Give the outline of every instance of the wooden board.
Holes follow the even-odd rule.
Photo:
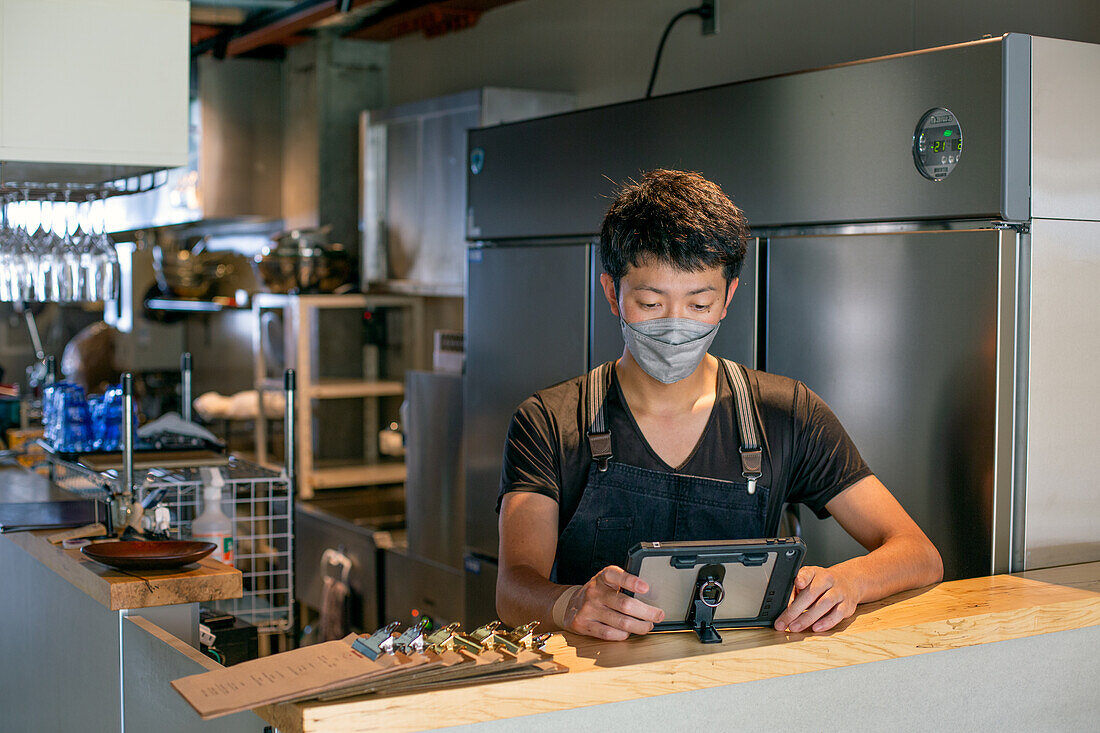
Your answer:
[[[53,531],[37,531],[6,534],[0,540],[11,541],[36,558],[59,575],[110,610],[132,609],[237,598],[243,595],[242,573],[238,570],[208,558],[197,564],[170,570],[119,571],[100,564],[85,557],[77,550],[66,550],[50,544],[46,538]]]
[[[1051,632],[1100,625],[1100,562],[1026,573],[955,581],[903,593],[882,601],[861,605],[855,615],[827,633],[782,633],[769,628],[722,632],[723,644],[701,645],[692,632],[672,632],[632,638],[624,642],[604,642],[571,635],[555,635],[546,649],[571,670],[568,674],[453,690],[339,702],[276,706],[257,713],[284,731],[412,731],[475,723],[719,686],[964,647]]]

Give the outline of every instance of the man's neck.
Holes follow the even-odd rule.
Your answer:
[[[693,373],[684,379],[670,384],[663,383],[653,378],[638,365],[628,349],[624,349],[623,355],[616,363],[616,375],[631,410],[636,414],[643,413],[659,416],[671,416],[691,411],[700,403],[713,404],[715,398],[718,363],[717,359],[708,353]]]

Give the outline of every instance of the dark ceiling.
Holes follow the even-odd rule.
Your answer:
[[[211,53],[217,56],[279,56],[286,48],[322,31],[345,37],[386,42],[415,32],[432,37],[474,26],[484,12],[519,0],[193,0],[191,7],[191,42],[193,55]]]

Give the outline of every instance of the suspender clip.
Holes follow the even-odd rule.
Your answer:
[[[742,475],[747,481],[747,493],[751,495],[755,493],[756,485],[758,480],[762,474],[762,451],[760,448],[740,449],[742,469]]]
[[[599,471],[604,472],[608,470],[609,459],[612,457],[611,442],[611,436],[610,432],[603,432],[597,433],[589,432],[587,436],[592,456],[597,463],[597,467]]]

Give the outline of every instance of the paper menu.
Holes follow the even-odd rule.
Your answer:
[[[353,650],[344,641],[331,641],[241,663],[234,666],[181,678],[171,683],[204,720],[300,697],[307,693],[320,693],[330,688],[368,679],[372,676],[383,673],[392,664],[379,664]]]
[[[171,683],[204,720],[267,705],[318,700],[326,701],[367,694],[391,694],[563,672],[567,669],[541,650],[520,648],[515,652],[506,652],[482,646],[463,634],[461,649],[432,646],[419,651],[411,651],[408,645],[372,659],[351,646],[359,636],[350,635],[344,639],[306,647],[175,680]],[[458,635],[451,626],[439,631],[449,639]]]

